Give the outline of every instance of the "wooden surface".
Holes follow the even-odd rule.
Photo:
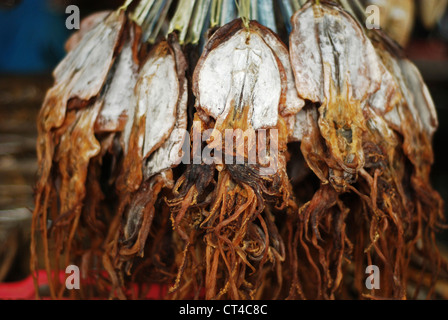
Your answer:
[[[36,148],[36,118],[46,91],[51,84],[51,76],[24,76],[6,77],[2,76],[0,80],[0,281],[18,281],[29,274],[29,250],[30,220],[33,207],[33,187],[35,183],[37,169]]]
[[[33,204],[32,187],[35,182],[37,168],[36,155],[36,118],[46,90],[51,84],[51,77],[40,76],[22,77],[0,77],[0,210],[13,209],[20,207],[26,207],[31,208]]]

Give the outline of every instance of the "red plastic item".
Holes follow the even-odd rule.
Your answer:
[[[5,299],[14,300],[27,299],[25,300],[35,299],[35,289],[33,279],[31,275],[25,279],[21,281],[16,282],[4,283],[0,283],[0,299],[5,300]],[[38,271],[38,280],[39,286],[43,285],[48,284],[47,277],[45,271]]]
[[[30,276],[25,279],[21,281],[8,283],[0,283],[0,300],[35,300],[35,290],[33,278],[34,277]],[[152,285],[148,292],[146,296],[147,299],[159,299],[167,289],[166,287],[157,285]],[[39,287],[43,286],[48,285],[48,280],[46,272],[43,269],[37,272],[37,276]],[[64,283],[67,275],[61,271],[60,276],[61,283]],[[137,286],[133,286],[136,293],[138,290]],[[42,299],[46,299],[45,297]]]

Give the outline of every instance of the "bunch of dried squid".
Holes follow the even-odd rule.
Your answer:
[[[432,138],[438,124],[433,101],[416,67],[402,55],[400,48],[379,30],[365,30],[352,7],[327,1],[279,1],[284,22],[272,20],[272,1],[239,1],[236,7],[225,1],[179,1],[168,29],[163,30],[163,19],[169,20],[171,1],[141,1],[132,13],[127,4],[115,11],[97,14],[84,21],[82,29],[67,42],[68,54],[54,72],[55,84],[48,92],[38,119],[39,180],[37,184],[32,237],[32,272],[38,268],[38,231],[53,299],[66,295],[64,284],[59,282],[58,271],[71,263],[81,267],[84,286],[72,297],[144,298],[153,285],[159,284],[161,299],[286,299],[389,298],[402,299],[416,296],[423,285],[424,269],[434,276],[425,291],[431,298],[438,274],[448,270],[436,247],[435,233],[443,220],[443,201],[430,184],[430,169],[433,161]],[[365,289],[366,266],[375,264],[381,271],[381,289]]]

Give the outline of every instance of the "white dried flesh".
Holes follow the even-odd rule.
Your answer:
[[[175,57],[167,51],[166,55],[157,57],[153,60],[145,65],[144,77],[140,78],[141,83],[138,102],[138,110],[146,110],[146,126],[144,148],[143,153],[145,158],[147,157],[168,138],[176,122],[176,109],[179,96],[179,83],[177,75]]]
[[[88,100],[97,95],[103,84],[113,60],[115,51],[125,20],[124,14],[120,10],[112,13],[101,23],[100,23],[85,35],[77,47],[73,51],[69,52],[65,59],[58,65],[54,72],[55,82],[68,81],[76,74],[80,74],[76,77],[77,82],[71,83],[71,98],[76,97],[83,100]]]
[[[241,29],[214,49],[202,56],[195,71],[194,81],[196,82],[195,93],[198,100],[198,105],[209,115],[216,119],[217,123],[224,122],[232,109],[235,114],[241,114],[248,108],[247,114],[249,123],[255,130],[262,128],[271,128],[277,126],[280,99],[282,95],[282,81],[279,66],[272,50],[258,34],[245,29]]]
[[[380,47],[378,52],[388,72],[393,78],[396,83],[401,94],[401,98],[398,102],[394,104],[392,109],[384,114],[385,108],[378,102],[382,99],[376,99],[369,101],[372,107],[387,120],[390,126],[402,133],[407,130],[401,126],[407,125],[408,121],[412,120],[415,126],[414,130],[422,130],[425,125],[428,132],[434,132],[436,125],[430,123],[434,118],[437,125],[437,118],[432,100],[429,94],[425,95],[425,86],[423,82],[414,83],[414,87],[410,87],[408,83],[413,81],[407,79],[403,69],[410,65],[401,62],[401,59],[394,56],[382,47]],[[420,98],[420,103],[423,107],[422,115],[416,103],[416,96]],[[409,72],[415,72],[412,65]],[[421,80],[418,75],[414,80]],[[409,114],[413,119],[407,119]],[[425,115],[427,123],[424,122]]]
[[[330,98],[331,84],[333,83],[338,93],[347,95],[347,99],[362,101],[378,90],[381,80],[381,66],[371,43],[355,20],[347,13],[335,6],[308,3],[292,17],[293,29],[290,38],[290,55],[298,93],[302,98],[321,103]]]
[[[287,47],[283,43],[278,37],[278,36],[268,29],[261,26],[256,30],[263,36],[263,39],[269,46],[273,51],[280,61],[284,69],[286,75],[287,83],[287,89],[285,106],[281,112],[282,115],[293,115],[297,113],[304,107],[305,103],[303,99],[299,98],[295,85],[295,81]],[[250,26],[254,26],[253,21]]]
[[[67,103],[70,99],[75,98],[86,101],[98,95],[106,80],[108,74],[113,62],[116,48],[117,48],[125,20],[124,12],[118,11],[112,13],[102,22],[87,33],[73,51],[70,51],[54,71],[55,85],[47,92],[41,113],[42,125],[43,129],[47,131],[52,128],[61,126],[65,118]]]
[[[144,168],[144,177],[146,180],[157,174],[161,174],[178,165],[183,157],[182,150],[186,136],[188,123],[187,111],[188,105],[188,82],[186,76],[186,71],[188,67],[188,63],[175,36],[170,36],[168,40],[176,61],[176,68],[179,84],[180,84],[179,99],[177,103],[175,125],[168,138],[146,161]]]
[[[80,29],[76,32],[70,36],[70,38],[66,41],[65,48],[66,52],[72,51],[81,41],[85,35],[87,33],[94,28],[99,24],[104,21],[111,12],[106,10],[92,14],[87,17],[81,21]]]
[[[307,121],[307,115],[306,111],[303,109],[295,115],[291,140],[294,141],[302,141],[303,138],[306,131]]]
[[[434,134],[438,126],[438,119],[436,109],[432,98],[427,86],[424,82],[420,73],[416,66],[410,61],[406,59],[402,59],[399,63],[403,74],[404,81],[412,94],[415,107],[418,116],[421,120],[425,131],[431,136]]]
[[[152,50],[147,60],[141,68],[134,91],[133,100],[123,135],[125,152],[127,152],[129,145],[129,141],[134,126],[139,126],[141,119],[145,118],[144,126],[145,126],[144,136],[138,138],[138,145],[143,148],[142,158],[146,158],[167,139],[174,127],[176,120],[176,109],[179,96],[179,82],[176,67],[176,63],[174,55],[167,42],[163,41]]]
[[[387,123],[387,121],[381,116],[376,113],[372,108],[366,107],[366,111],[365,111],[368,116],[367,125],[370,131],[374,131],[378,133],[383,139],[382,143],[388,145],[390,148],[391,146],[395,147],[397,143],[395,136],[396,136],[394,132]]]
[[[382,116],[386,114],[393,114],[396,105],[400,102],[403,97],[400,89],[400,85],[396,78],[384,63],[386,59],[391,60],[390,54],[382,49],[376,48],[377,54],[379,58],[382,71],[382,77],[381,82],[380,89],[369,98],[368,102],[369,106],[375,110],[375,112]],[[386,55],[390,56],[386,58],[382,58]],[[389,65],[393,62],[389,62],[387,64]]]
[[[149,179],[156,174],[160,173],[165,170],[172,168],[180,163],[182,156],[182,148],[185,140],[187,129],[187,122],[188,124],[187,115],[188,91],[187,81],[185,82],[181,100],[178,102],[177,111],[176,124],[168,139],[150,156],[145,166],[145,179]]]
[[[413,101],[412,93],[409,90],[404,80],[398,58],[397,59],[383,47],[381,45],[378,49],[378,54],[389,75],[391,76],[398,87],[398,91],[400,92],[400,99],[393,105],[391,110],[388,110],[389,108],[384,98],[379,95],[387,85],[391,85],[388,80],[384,77],[381,89],[374,95],[373,95],[369,101],[369,105],[375,110],[375,112],[383,116],[387,120],[388,124],[396,130],[402,132],[401,128],[404,118],[402,108],[405,103],[410,111],[415,122],[420,123]]]
[[[115,69],[112,75],[112,78],[107,88],[107,92],[105,95],[104,103],[96,124],[95,131],[98,132],[114,132],[122,130],[126,121],[132,100],[133,92],[136,83],[138,71],[138,66],[133,57],[133,39],[130,37],[126,42],[115,63]]]

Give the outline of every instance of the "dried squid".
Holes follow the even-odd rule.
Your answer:
[[[255,22],[245,23],[241,20],[236,20],[217,30],[208,42],[194,72],[193,81],[193,92],[196,98],[197,113],[191,135],[201,135],[205,145],[202,153],[211,154],[214,161],[207,164],[207,157],[202,157],[203,162],[190,166],[174,188],[176,198],[169,202],[173,208],[173,223],[186,244],[180,268],[182,272],[174,289],[182,285],[182,275],[191,277],[194,270],[200,270],[193,262],[202,260],[198,255],[199,247],[205,261],[205,297],[209,299],[221,297],[226,294],[235,299],[263,296],[261,278],[266,263],[271,262],[281,272],[280,263],[285,259],[284,244],[275,225],[275,211],[292,205],[286,171],[285,151],[289,133],[287,122],[288,115],[294,115],[305,105],[294,90],[292,74],[285,45],[268,29]],[[229,145],[229,133],[236,136],[236,145]],[[253,159],[263,151],[264,159]],[[204,238],[205,243],[199,242],[198,237]],[[191,269],[186,269],[187,263]]]
[[[168,41],[161,41],[150,52],[138,75],[131,102],[129,117],[123,132],[123,148],[125,155],[123,161],[122,170],[117,179],[117,188],[120,199],[117,219],[124,215],[125,222],[123,227],[119,227],[115,230],[109,229],[111,238],[108,244],[108,254],[103,257],[110,265],[108,271],[113,273],[111,260],[117,260],[114,264],[116,270],[123,270],[123,262],[128,273],[132,266],[133,258],[138,255],[143,257],[147,240],[155,213],[155,204],[162,189],[166,187],[172,189],[173,183],[171,168],[179,164],[182,157],[182,149],[186,135],[187,119],[188,88],[185,74],[187,63],[176,40],[174,36]],[[124,284],[113,283],[117,288]]]
[[[418,296],[425,269],[433,275],[425,291],[431,298],[437,276],[448,271],[435,243],[435,231],[443,226],[443,200],[431,186],[430,173],[434,158],[431,141],[438,124],[435,106],[417,68],[405,58],[400,48],[381,31],[365,29],[348,1],[280,1],[278,9],[271,0],[217,1],[213,0],[142,0],[131,10],[126,5],[115,11],[98,13],[85,20],[66,44],[67,56],[54,71],[54,86],[48,91],[38,119],[38,144],[39,176],[33,220],[32,274],[40,267],[46,268],[52,298],[59,298],[68,293],[56,275],[61,266],[73,264],[81,266],[83,289],[70,292],[73,298],[145,299],[152,286],[159,285],[159,299],[305,299],[388,298],[401,299]],[[377,265],[381,271],[381,289],[367,290],[364,284],[366,266]],[[37,260],[39,246],[43,247],[43,261]]]
[[[320,181],[320,187],[310,200],[300,207],[292,250],[298,251],[293,261],[294,275],[292,297],[334,298],[349,270],[343,259],[353,259],[355,287],[360,294],[364,293],[361,280],[367,265],[381,265],[382,275],[386,280],[377,294],[384,297],[405,298],[409,263],[420,241],[430,253],[427,257],[435,273],[440,262],[437,256],[432,231],[441,215],[441,198],[430,186],[428,171],[432,158],[431,141],[437,121],[431,98],[416,69],[409,61],[396,57],[384,47],[385,40],[373,43],[356,20],[338,6],[325,2],[319,4],[307,3],[292,19],[293,27],[290,44],[290,52],[298,93],[310,103],[297,117],[295,133],[301,139],[301,151],[310,168]],[[315,273],[317,280],[311,285],[304,277],[309,272]],[[422,219],[429,221],[428,229],[421,230]],[[414,175],[409,176],[409,160],[414,166]],[[306,264],[299,258],[304,256]]]
[[[50,271],[53,267],[58,271],[61,255],[65,254],[68,265],[72,244],[83,209],[83,202],[86,192],[85,184],[90,160],[100,153],[100,143],[94,135],[94,125],[106,95],[103,88],[121,45],[125,29],[126,20],[124,11],[120,9],[109,14],[86,34],[54,71],[55,85],[48,91],[39,115],[38,126],[39,137],[37,150],[39,165],[39,179],[36,186],[36,204],[33,217],[32,256],[31,266],[33,271],[36,267],[35,254],[35,233],[38,227],[43,235],[45,255],[45,264],[49,279],[52,279]],[[49,281],[52,298],[59,294],[53,281]],[[50,233],[55,243],[51,255],[48,240]],[[51,229],[46,221],[51,220]],[[68,252],[61,252],[65,246]]]

